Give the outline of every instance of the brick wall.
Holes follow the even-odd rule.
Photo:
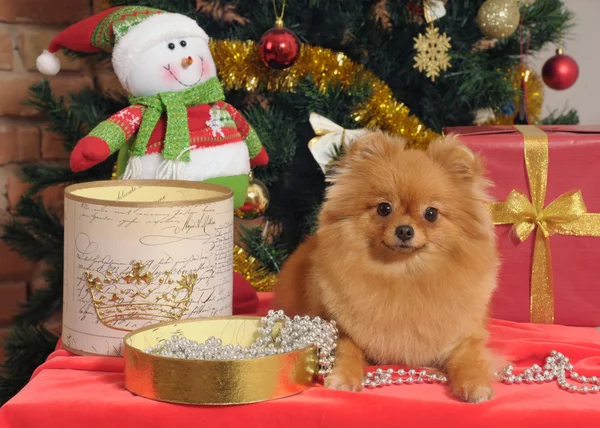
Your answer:
[[[36,58],[48,45],[50,40],[63,28],[86,17],[105,6],[103,1],[81,0],[0,0],[0,223],[6,221],[10,211],[26,188],[18,176],[20,165],[26,162],[66,162],[66,156],[59,138],[46,130],[44,122],[35,110],[22,104],[28,93],[28,86],[44,77],[37,72],[35,64]],[[5,337],[18,304],[36,288],[46,286],[40,275],[42,266],[32,266],[11,250],[0,239],[0,342]],[[69,61],[59,54],[62,67],[58,75],[49,79],[52,89],[60,96],[87,86],[113,86],[118,85],[110,70],[93,71],[78,61]],[[48,204],[56,204],[60,208],[63,197],[59,189],[53,189],[44,195]],[[0,347],[0,363],[4,357]]]
[[[58,137],[45,129],[45,123],[35,110],[22,104],[27,97],[29,86],[45,77],[37,72],[35,61],[56,34],[69,25],[108,7],[107,0],[0,0],[0,224],[6,221],[12,208],[27,187],[19,178],[18,174],[21,164],[28,162],[67,162],[67,156]],[[10,328],[11,319],[19,305],[35,289],[46,286],[41,274],[43,266],[39,265],[33,266],[22,259],[18,253],[12,252],[0,239],[0,364],[3,360],[2,343]],[[109,64],[93,68],[86,63],[68,61],[60,53],[61,69],[58,75],[49,78],[51,87],[57,95],[64,95],[87,86],[102,90],[124,92]],[[61,214],[63,194],[59,189],[51,189],[43,195],[45,202]],[[60,313],[46,326],[58,334],[60,330]],[[236,230],[242,226],[259,225],[261,221],[241,221],[235,218]],[[238,246],[242,244],[236,232],[235,241]]]

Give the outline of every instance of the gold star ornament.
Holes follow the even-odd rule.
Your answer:
[[[451,38],[444,33],[439,34],[439,29],[430,25],[426,30],[425,35],[420,34],[414,39],[415,43],[414,47],[417,52],[414,67],[424,74],[433,81],[440,75],[440,71],[445,71],[451,67],[448,51],[451,47],[450,42]]]

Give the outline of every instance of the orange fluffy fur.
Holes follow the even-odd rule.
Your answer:
[[[488,304],[496,286],[498,262],[493,225],[485,205],[488,199],[481,160],[451,135],[432,143],[427,151],[405,149],[403,140],[375,132],[365,136],[353,144],[335,169],[319,219],[317,232],[301,244],[284,265],[276,287],[275,307],[290,315],[311,315],[336,320],[340,333],[334,370],[325,380],[325,387],[356,391],[360,390],[366,364],[404,364],[414,367],[436,367],[447,374],[454,394],[467,401],[480,402],[491,398],[492,356],[486,347]],[[396,228],[409,225],[413,228],[414,236],[407,241],[401,240]],[[439,214],[435,221],[425,220],[424,211],[432,206]],[[377,209],[382,202],[391,205],[390,214],[383,216]]]

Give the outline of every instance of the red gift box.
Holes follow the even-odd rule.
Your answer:
[[[486,175],[495,183],[490,193],[497,202],[489,205],[496,227],[497,243],[502,262],[498,289],[492,301],[491,317],[520,322],[553,323],[576,326],[600,326],[600,213],[600,192],[600,126],[492,126],[488,127],[457,127],[444,129],[445,134],[459,134],[461,140],[475,152],[481,154],[486,164]]]

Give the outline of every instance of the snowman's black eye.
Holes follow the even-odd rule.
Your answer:
[[[174,50],[175,49],[175,45],[174,43],[170,43],[169,42],[168,47],[170,50]]]
[[[183,47],[185,47],[187,44],[185,40],[181,40],[183,41],[180,41],[180,45]]]

